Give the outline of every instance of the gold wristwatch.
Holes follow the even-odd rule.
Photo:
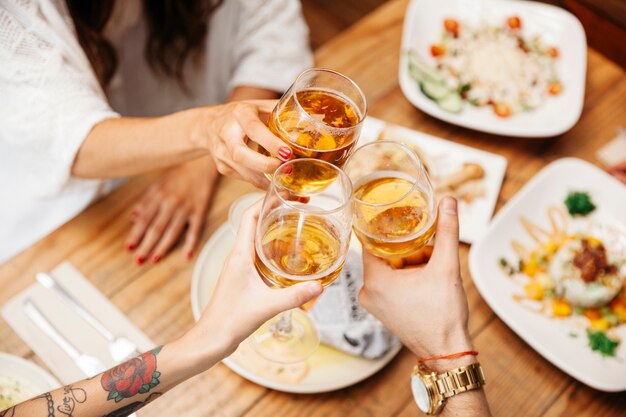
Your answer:
[[[431,371],[423,364],[416,365],[411,377],[411,387],[414,398],[420,410],[429,415],[435,415],[441,412],[447,399],[457,394],[482,387],[485,383],[484,373],[479,363],[474,363],[470,365],[461,367],[439,374]]]

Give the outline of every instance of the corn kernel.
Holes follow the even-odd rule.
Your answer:
[[[553,300],[552,305],[552,311],[555,317],[566,317],[570,316],[572,312],[572,308],[568,302],[561,300]]]

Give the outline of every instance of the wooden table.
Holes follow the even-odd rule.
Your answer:
[[[510,163],[498,203],[498,209],[540,169],[552,160],[566,156],[575,156],[597,164],[593,153],[613,136],[618,127],[626,124],[626,75],[623,70],[593,50],[588,50],[588,70],[584,111],[581,119],[572,130],[556,138],[541,140],[510,139],[467,130],[438,121],[415,109],[402,95],[397,79],[400,39],[406,0],[392,0],[320,49],[317,54],[317,65],[336,69],[352,77],[365,91],[373,116],[505,156]],[[177,251],[157,265],[136,266],[131,255],[122,249],[128,229],[131,207],[153,177],[136,178],[0,268],[0,305],[32,283],[36,272],[51,269],[64,260],[70,261],[157,343],[163,343],[182,334],[193,322],[189,298],[192,264],[183,261]],[[145,416],[218,416],[222,417],[301,416],[354,416],[407,417],[419,414],[410,394],[408,378],[414,359],[406,349],[380,373],[354,387],[323,395],[291,395],[269,390],[246,381],[221,365],[183,384],[140,413]],[[626,416],[626,393],[606,394],[591,389],[574,380],[546,361],[498,319],[479,295],[470,278],[467,266],[468,246],[461,250],[464,280],[471,310],[470,328],[488,379],[486,390],[494,414],[498,416]],[[238,181],[223,180],[213,203],[204,235],[205,240],[226,219],[228,207],[234,199],[253,188]],[[0,350],[41,362],[5,322],[0,321]]]

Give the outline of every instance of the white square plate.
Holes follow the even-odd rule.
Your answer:
[[[554,162],[546,167],[530,181],[498,212],[486,233],[471,248],[469,261],[470,271],[475,284],[484,299],[504,322],[541,355],[568,374],[591,387],[605,391],[626,391],[626,324],[615,329],[622,340],[615,358],[605,358],[590,349],[583,329],[576,326],[576,318],[556,319],[534,312],[513,300],[513,295],[523,293],[520,285],[510,278],[498,265],[498,258],[515,259],[515,253],[511,247],[511,241],[528,242],[529,238],[519,219],[523,216],[542,227],[548,227],[546,209],[550,206],[562,206],[567,193],[572,190],[589,192],[597,208],[590,216],[613,221],[626,225],[626,187],[615,179],[589,163],[573,158],[565,158]]]
[[[435,176],[444,176],[456,171],[466,163],[477,163],[485,170],[483,184],[485,196],[477,197],[470,202],[459,200],[460,239],[466,243],[472,243],[486,230],[494,210],[506,170],[507,162],[505,158],[499,155],[480,150],[417,131],[395,125],[388,124],[382,120],[367,116],[364,127],[359,140],[359,146],[376,140],[382,132],[386,131],[384,138],[398,141],[417,146],[428,160],[428,165],[434,172],[430,172],[431,179],[435,179]]]
[[[434,117],[456,125],[495,134],[519,137],[550,137],[566,132],[579,120],[582,111],[585,87],[586,63],[586,39],[583,27],[576,17],[561,8],[531,1],[509,0],[412,0],[407,10],[404,24],[399,72],[400,86],[407,99],[419,109]],[[482,22],[502,22],[511,15],[517,15],[522,19],[524,37],[539,35],[547,44],[556,45],[560,53],[556,69],[564,87],[562,94],[550,98],[535,110],[515,115],[505,119],[497,117],[490,108],[475,108],[467,104],[459,115],[446,112],[421,92],[418,85],[409,73],[407,51],[413,50],[428,63],[435,64],[429,52],[430,46],[438,40],[443,29],[443,19],[453,18],[474,24]]]

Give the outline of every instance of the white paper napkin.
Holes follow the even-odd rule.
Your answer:
[[[67,384],[87,377],[64,351],[41,331],[23,311],[23,300],[28,297],[54,326],[63,335],[80,351],[99,358],[107,369],[117,363],[111,358],[107,345],[107,340],[86,322],[54,291],[35,283],[8,301],[2,310],[2,316],[16,332],[46,364],[62,383]],[[55,268],[51,273],[63,287],[89,311],[108,329],[115,335],[121,335],[134,342],[141,353],[154,347],[154,343],[139,329],[79,272],[70,262],[64,262]]]

